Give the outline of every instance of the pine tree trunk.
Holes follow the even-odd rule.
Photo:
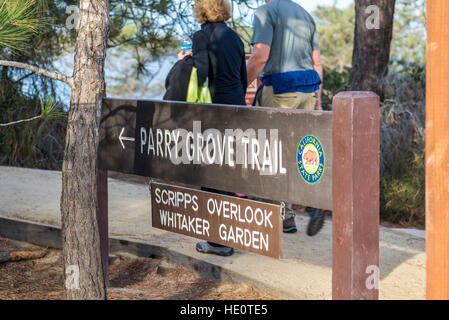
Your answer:
[[[66,139],[62,178],[62,191],[61,204],[65,287],[67,299],[106,299],[106,288],[101,259],[99,229],[97,215],[98,210],[97,195],[97,156],[99,115],[101,108],[102,99],[105,95],[104,67],[106,52],[106,45],[109,29],[109,0],[80,0],[80,6],[79,27],[76,42],[72,93]],[[73,281],[78,279],[76,270],[79,270],[79,285]]]
[[[395,4],[395,0],[356,0],[356,19],[352,67],[349,83],[348,90],[353,91],[372,91],[376,93],[383,99],[384,95],[384,88],[383,81],[388,72],[388,67],[390,56],[390,49],[393,31],[393,24]],[[373,11],[366,12],[367,8],[372,5],[379,7],[379,29],[373,28]]]

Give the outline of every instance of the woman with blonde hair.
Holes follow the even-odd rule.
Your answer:
[[[199,85],[203,84],[208,77],[212,102],[216,104],[246,105],[245,101],[245,97],[247,86],[247,80],[246,61],[244,47],[243,43],[235,31],[228,27],[225,22],[231,18],[231,8],[228,0],[195,0],[194,12],[197,22],[201,24],[201,30],[194,34],[192,44],[192,52],[195,66],[198,70],[198,79]],[[204,253],[210,253],[225,256],[233,254],[232,248],[205,241],[197,243],[196,247],[197,251]],[[236,194],[210,189],[202,188],[202,190],[233,196]],[[179,58],[184,58],[181,52]]]
[[[201,26],[201,30],[194,34],[192,44],[194,63],[198,70],[199,84],[202,85],[208,76],[209,80],[209,86],[213,103],[220,104],[245,105],[245,97],[247,84],[246,61],[244,47],[243,43],[235,31],[228,27],[225,22],[231,18],[231,9],[229,0],[195,0],[194,13],[197,21]],[[180,59],[184,55],[180,53]]]

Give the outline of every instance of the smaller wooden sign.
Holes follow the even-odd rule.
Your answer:
[[[277,205],[240,198],[159,183],[151,183],[152,211],[152,227],[181,234],[227,246],[279,259],[282,257],[282,230],[281,207]]]

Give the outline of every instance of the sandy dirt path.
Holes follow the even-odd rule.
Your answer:
[[[109,178],[109,189],[110,235],[125,237],[131,239],[137,239],[203,260],[236,274],[243,275],[249,284],[281,298],[304,299],[331,299],[331,244],[332,234],[331,221],[327,220],[322,231],[314,237],[306,237],[305,230],[308,221],[306,215],[298,215],[296,219],[299,230],[297,234],[284,234],[284,259],[277,260],[238,250],[233,256],[226,258],[200,254],[194,250],[195,239],[151,228],[151,205],[148,186],[137,182],[125,182]],[[61,172],[49,171],[0,166],[0,216],[17,218],[60,226],[60,216],[59,205],[61,190]],[[425,299],[425,240],[420,231],[398,230],[380,227],[380,299]]]

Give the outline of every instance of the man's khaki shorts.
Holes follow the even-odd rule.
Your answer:
[[[259,93],[256,102],[256,106],[273,107],[286,108],[297,109],[314,110],[317,100],[314,93],[309,93],[297,92],[278,94],[274,94],[272,86],[264,86],[262,92]]]

